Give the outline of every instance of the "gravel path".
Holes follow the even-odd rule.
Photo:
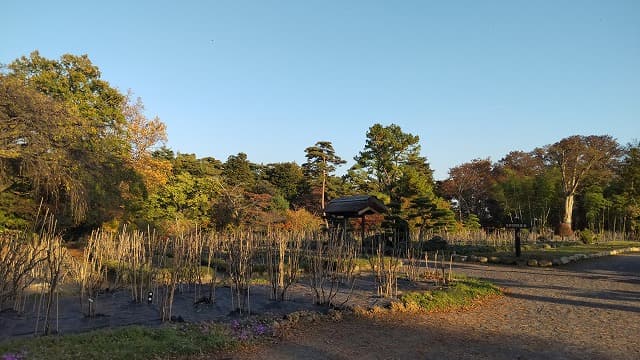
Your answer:
[[[462,263],[456,266],[456,272],[491,280],[506,289],[506,296],[470,310],[445,314],[384,316],[376,319],[348,318],[340,322],[321,322],[296,330],[279,344],[259,346],[223,356],[232,359],[521,359],[640,359],[640,254],[629,254],[589,260],[558,268],[510,267]]]

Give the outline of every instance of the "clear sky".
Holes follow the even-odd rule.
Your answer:
[[[640,138],[640,0],[466,1],[187,1],[40,1],[4,0],[0,6],[0,62],[5,64],[36,49],[50,59],[66,53],[87,54],[101,70],[103,78],[124,92],[130,88],[145,101],[148,116],[158,115],[168,126],[169,146],[179,152],[226,159],[229,155],[244,151],[253,163],[304,162],[304,149],[320,140],[332,141],[339,156],[351,161],[364,146],[366,130],[375,123],[400,125],[404,131],[420,136],[422,149],[439,179],[446,178],[449,168],[478,157],[498,160],[511,150],[530,150],[575,134],[610,134],[623,144]]]

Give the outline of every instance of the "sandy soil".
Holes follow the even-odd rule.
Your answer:
[[[640,359],[640,254],[595,259],[559,268],[516,268],[490,265],[460,264],[456,271],[491,280],[507,288],[506,296],[470,310],[450,313],[421,315],[389,315],[377,318],[350,317],[340,322],[321,322],[300,327],[277,343],[252,347],[232,354],[210,354],[200,358],[237,359],[528,359]]]

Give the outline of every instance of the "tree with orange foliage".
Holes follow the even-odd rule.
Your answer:
[[[123,104],[122,111],[126,120],[126,124],[127,138],[131,147],[131,151],[129,159],[130,164],[135,171],[140,175],[147,191],[154,191],[160,186],[166,184],[171,173],[172,169],[171,161],[164,159],[152,156],[152,152],[158,144],[167,142],[166,126],[157,116],[152,119],[148,119],[144,113],[144,105],[141,99],[137,98],[134,103],[132,98],[133,94],[129,90],[126,100]]]

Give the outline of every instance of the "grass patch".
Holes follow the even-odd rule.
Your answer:
[[[12,353],[18,359],[146,359],[172,355],[185,355],[200,354],[218,350],[231,348],[239,344],[223,325],[209,324],[194,324],[168,325],[157,328],[134,326],[116,329],[100,330],[79,334],[13,340],[5,343],[0,343],[0,358],[7,357]]]
[[[640,242],[624,241],[612,241],[612,242],[589,244],[577,244],[573,243],[567,246],[563,246],[561,242],[554,247],[535,249],[527,249],[522,252],[524,258],[547,259],[549,260],[565,256],[570,256],[578,254],[583,254],[588,255],[604,251],[608,251],[632,247],[640,247]],[[502,256],[510,254],[509,252],[496,253],[497,256]]]
[[[461,279],[455,281],[451,287],[439,290],[412,292],[402,295],[400,300],[405,309],[414,309],[427,312],[440,311],[448,311],[467,307],[478,301],[488,297],[502,294],[501,290],[490,282],[476,279]]]

